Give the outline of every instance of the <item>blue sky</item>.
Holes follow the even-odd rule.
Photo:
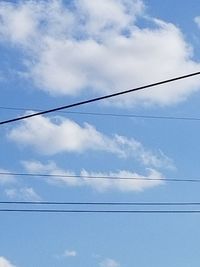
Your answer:
[[[36,109],[46,109],[76,102],[80,100],[102,95],[198,71],[200,70],[200,6],[198,1],[186,1],[130,0],[104,0],[34,1],[0,1],[0,121],[25,114]],[[93,116],[84,114],[56,113],[0,126],[0,172],[34,173],[95,176],[114,176],[146,178],[137,181],[52,178],[50,179],[0,175],[0,201],[88,201],[176,202],[199,201],[199,184],[173,183],[166,182],[165,178],[199,178],[199,121],[170,120],[100,116]],[[158,266],[167,267],[183,267],[196,266],[199,261],[199,215],[157,214],[20,214],[0,213],[0,267],[33,267],[38,266],[79,267],[83,266],[106,267]],[[76,108],[70,111],[146,115],[188,117],[200,117],[199,107],[200,99],[200,78],[194,77],[189,79],[131,94]],[[148,177],[162,179],[159,181],[147,181]],[[28,109],[23,112],[20,108]]]

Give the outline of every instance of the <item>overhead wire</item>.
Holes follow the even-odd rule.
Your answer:
[[[58,111],[67,109],[83,105],[99,101],[111,98],[118,96],[127,94],[133,92],[146,89],[149,88],[176,81],[188,78],[195,76],[200,75],[200,72],[196,72],[181,76],[180,76],[173,78],[142,86],[123,91],[121,91],[111,94],[104,95],[99,97],[89,99],[63,106],[62,106],[55,108],[42,111],[14,118],[8,120],[0,121],[0,125],[11,123],[18,121],[19,121],[37,116],[52,113]]]
[[[107,213],[120,214],[118,213],[125,214],[153,214],[151,213],[158,214],[189,214],[200,213],[200,209],[194,209],[193,206],[199,206],[200,202],[83,202],[61,201],[0,201],[0,205],[5,205],[5,207],[0,209],[0,213],[60,213],[68,213],[85,214],[98,213],[103,214],[101,213],[109,214]],[[20,205],[27,206],[25,205],[34,206],[36,205],[41,206],[49,206],[51,205],[62,206],[66,205],[71,206],[94,206],[99,207],[104,206],[123,206],[127,209],[96,209],[87,208],[81,209],[80,208],[76,209],[69,208],[65,209],[51,208],[36,208],[38,209],[32,208],[8,208],[7,205]],[[164,207],[176,206],[183,207],[189,206],[193,207],[193,209],[160,209],[161,206]],[[142,207],[146,207],[145,209],[128,209],[127,208],[132,206]],[[147,209],[147,207],[152,207],[156,207],[156,209]]]
[[[200,210],[92,210],[68,209],[0,209],[0,212],[4,212],[8,213],[12,212],[17,213],[102,213],[106,214],[110,213],[117,214],[121,213],[122,214],[153,214],[151,213],[160,214],[199,214],[200,212]]]
[[[112,94],[99,97],[87,100],[64,106],[52,109],[46,110],[12,119],[0,122],[1,125],[17,121],[22,120],[41,115],[49,113],[55,112],[77,106],[83,105],[89,103],[98,101],[121,95],[159,85],[191,77],[200,74],[200,72],[198,72],[174,78],[151,84]],[[59,209],[0,209],[0,212],[26,212],[49,213],[200,213],[200,210],[91,210]],[[124,177],[98,176],[64,175],[40,174],[11,173],[1,172],[0,175],[36,176],[49,177],[83,178],[90,179],[108,179],[141,180],[153,180],[191,182],[200,182],[200,179],[171,179],[139,177]],[[70,202],[33,202],[14,202],[13,200],[12,204],[34,204],[48,205],[52,204],[61,205],[67,204],[74,205],[121,205],[156,205],[156,203],[107,203],[82,203],[78,202],[74,203]],[[194,202],[192,203],[157,203],[157,205],[199,205],[200,203]],[[2,201],[0,204],[11,204],[11,202]],[[146,116],[149,118],[162,118],[157,116]],[[196,118],[183,118],[185,119],[194,120]],[[164,118],[172,119],[172,117],[166,117]],[[115,114],[106,114],[110,116]],[[174,119],[180,119],[179,117]]]
[[[0,175],[9,176],[20,176],[25,177],[23,176],[34,177],[54,178],[58,178],[77,179],[95,179],[116,180],[130,180],[149,181],[156,181],[171,182],[175,182],[200,183],[200,179],[186,179],[172,178],[168,178],[140,177],[132,177],[112,176],[105,176],[85,175],[71,175],[55,174],[35,173],[28,173],[8,172],[0,172]]]
[[[79,206],[125,206],[199,206],[200,204],[200,202],[82,202],[62,201],[0,201],[0,205],[4,205],[6,204],[11,205],[15,204],[16,205],[60,205],[67,205],[74,206],[72,205]]]
[[[149,119],[153,119],[172,120],[176,120],[195,121],[200,121],[200,117],[194,117],[176,116],[164,116],[148,115],[130,114],[111,113],[99,112],[93,112],[75,111],[56,111],[63,114],[74,115],[82,115],[97,116],[110,117],[129,118],[134,118]],[[0,109],[6,110],[21,111],[38,111],[36,112],[45,111],[41,109],[31,108],[12,107],[1,106],[0,105]]]

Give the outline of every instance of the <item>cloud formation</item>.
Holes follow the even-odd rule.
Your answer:
[[[112,259],[108,258],[109,259],[106,259],[99,264],[100,267],[120,267],[120,264],[116,261]]]
[[[5,258],[1,256],[0,257],[0,267],[17,267],[12,264]]]
[[[11,199],[27,201],[37,201],[41,200],[41,198],[35,191],[32,187],[24,187],[22,188],[10,188],[5,190],[5,194]]]
[[[133,138],[129,138],[115,134],[112,136],[108,136],[95,129],[91,124],[85,123],[82,126],[72,120],[61,117],[47,118],[42,116],[38,116],[29,120],[26,120],[11,130],[8,134],[8,138],[20,145],[32,147],[43,154],[52,155],[63,152],[72,153],[82,153],[86,151],[103,151],[114,154],[119,157],[123,158],[132,158],[139,162],[143,165],[151,167],[172,167],[173,164],[169,158],[159,151],[154,153],[146,148],[138,141]]]
[[[28,172],[32,173],[58,175],[57,177],[49,177],[46,181],[53,185],[59,185],[75,187],[81,187],[86,186],[94,189],[99,192],[113,191],[128,192],[138,192],[158,186],[165,184],[163,175],[159,172],[153,169],[148,169],[147,174],[143,175],[133,172],[125,170],[118,170],[120,171],[105,173],[107,172],[92,172],[84,170],[81,170],[79,174],[72,171],[63,169],[58,167],[55,162],[49,162],[45,164],[41,162],[37,161],[23,161],[22,163],[24,167]],[[96,178],[92,179],[88,177],[105,177],[108,179],[100,179]],[[109,179],[109,177],[117,177],[124,178],[126,179]],[[77,176],[81,176],[81,178],[71,177],[63,177],[66,176]],[[130,180],[126,178],[139,178],[139,180],[135,179]],[[152,179],[159,179],[157,180],[150,180]]]
[[[63,1],[50,0],[46,1],[34,1],[21,1],[16,4],[1,0],[0,7],[0,38],[3,43],[10,43],[22,49],[25,54],[25,59],[28,77],[32,79],[39,88],[50,94],[59,96],[66,95],[76,96],[83,93],[100,95],[134,87],[200,70],[200,64],[193,59],[193,50],[191,45],[187,43],[181,30],[174,25],[151,17],[146,14],[145,6],[142,0],[109,0],[74,0],[68,5]],[[181,82],[176,82],[172,84],[143,91],[118,98],[109,103],[125,107],[141,104],[167,106],[184,100],[199,89],[199,78],[192,78]],[[140,27],[137,23],[139,19],[146,20],[147,27]]]
[[[74,250],[66,250],[63,255],[63,257],[76,257],[77,256],[77,252]]]

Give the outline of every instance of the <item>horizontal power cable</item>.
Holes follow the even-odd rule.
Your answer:
[[[31,114],[6,120],[0,122],[0,125],[6,124],[22,120],[37,116],[52,113],[61,110],[67,109],[91,103],[107,99],[122,95],[137,91],[146,89],[152,87],[158,86],[164,84],[169,83],[180,80],[195,76],[200,75],[200,72],[194,72],[196,73],[192,73],[185,75],[169,79],[154,83],[153,83],[139,87],[138,87],[123,91],[98,97],[82,101],[67,105],[43,111],[38,112]]]
[[[189,179],[169,178],[163,178],[143,177],[130,177],[110,176],[97,176],[77,175],[69,175],[55,174],[31,173],[27,173],[7,172],[0,172],[0,175],[9,176],[20,176],[25,177],[23,176],[34,177],[53,178],[58,178],[77,179],[95,179],[116,180],[130,180],[149,181],[154,181],[173,182],[183,182],[200,183],[200,179]]]
[[[12,204],[19,205],[68,205],[73,206],[73,205],[77,206],[82,205],[93,206],[199,206],[200,204],[200,202],[73,202],[51,201],[0,201],[0,204],[3,205],[7,204],[10,205],[14,205]]]
[[[106,117],[104,116],[111,117],[128,118],[132,118],[151,119],[155,119],[172,120],[176,120],[195,121],[200,121],[200,117],[194,117],[176,116],[165,116],[147,115],[129,114],[111,113],[94,112],[90,112],[72,111],[58,111],[56,112],[64,114],[84,115],[95,116],[99,116]],[[21,111],[31,111],[29,110],[36,112],[45,111],[41,109],[31,108],[24,108],[10,107],[0,106],[0,109],[6,110]]]
[[[15,213],[104,213],[104,214],[108,213],[119,214],[119,213],[124,214],[129,214],[133,213],[138,214],[153,214],[151,213],[160,214],[199,214],[200,212],[200,210],[85,210],[65,209],[0,209],[0,212]]]

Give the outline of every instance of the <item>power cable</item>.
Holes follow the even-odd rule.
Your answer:
[[[172,120],[176,120],[195,121],[200,121],[200,118],[198,117],[188,117],[180,116],[182,117],[176,116],[165,116],[147,115],[128,114],[110,113],[92,112],[71,111],[70,111],[56,111],[63,114],[86,115],[93,116],[103,116],[112,117],[133,118],[152,119],[157,119]],[[45,111],[41,109],[29,108],[24,108],[10,107],[0,106],[0,109],[8,110],[21,111],[31,111],[29,110],[36,111]]]
[[[153,83],[139,87],[123,91],[94,98],[82,101],[67,105],[39,112],[11,119],[3,121],[0,122],[0,125],[6,124],[22,120],[37,116],[55,112],[58,111],[66,109],[83,105],[95,102],[106,99],[112,98],[117,96],[126,94],[137,91],[142,90],[164,84],[188,78],[194,76],[200,75],[200,72],[197,72],[193,73],[177,77],[170,79],[164,80],[159,82]]]
[[[114,213],[129,214],[133,213],[142,214],[153,214],[151,213],[160,214],[199,214],[200,212],[200,210],[85,210],[65,209],[0,209],[0,212],[4,212],[8,213],[12,212],[17,213]]]
[[[99,206],[199,206],[200,204],[200,202],[71,202],[51,201],[0,201],[0,204],[3,205],[7,204],[12,205],[12,204],[19,205],[71,205],[80,206],[84,205]]]
[[[200,179],[188,179],[168,178],[163,178],[143,177],[130,177],[110,176],[97,176],[77,175],[68,175],[54,174],[30,173],[26,173],[8,172],[0,172],[0,175],[9,176],[26,176],[33,177],[56,178],[78,179],[96,179],[115,180],[130,180],[149,181],[154,181],[173,182],[183,182],[200,183]]]

